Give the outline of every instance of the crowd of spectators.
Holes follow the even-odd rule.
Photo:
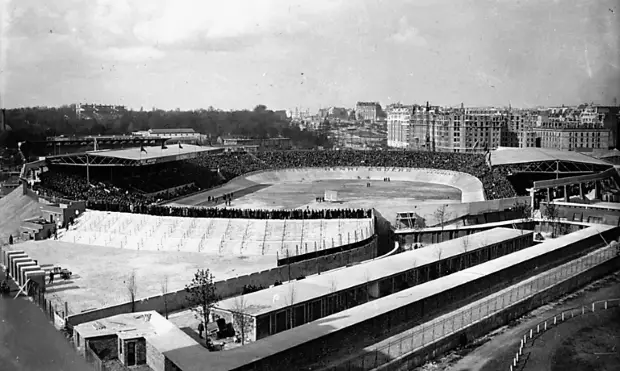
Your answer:
[[[162,177],[154,173],[142,180],[147,183],[153,176],[160,182],[164,179],[174,179],[166,184],[188,184],[183,182],[194,181],[194,186],[161,193],[153,197],[149,196],[130,187],[123,187],[107,182],[91,181],[90,185],[82,175],[66,174],[56,170],[43,173],[40,178],[41,182],[37,187],[38,191],[53,196],[87,201],[89,208],[101,210],[143,213],[155,215],[183,215],[197,217],[281,219],[360,217],[368,217],[369,210],[336,210],[326,211],[304,210],[247,210],[220,208],[174,208],[154,205],[158,202],[182,196],[188,193],[213,187],[238,176],[261,170],[310,167],[350,167],[354,166],[424,168],[454,171],[467,173],[481,179],[488,200],[514,197],[516,194],[504,171],[489,168],[483,155],[459,153],[399,151],[356,151],[352,150],[336,151],[331,150],[313,151],[290,150],[261,152],[256,154],[240,153],[226,153],[214,155],[205,155],[175,164],[176,170],[165,170],[167,175],[175,175]]]
[[[454,171],[467,173],[481,179],[488,200],[513,197],[517,194],[511,184],[503,173],[496,169],[490,169],[483,154],[436,152],[406,151],[375,151],[335,150],[313,151],[293,150],[289,151],[270,151],[253,154],[235,153],[226,153],[215,156],[202,157],[190,160],[198,166],[216,168],[229,180],[237,176],[260,170],[311,167],[347,167],[354,166],[387,167],[423,168]]]
[[[336,209],[314,210],[307,209],[279,210],[272,210],[260,209],[256,210],[248,209],[222,208],[198,207],[178,207],[145,203],[141,202],[130,204],[117,204],[100,201],[87,201],[87,208],[95,210],[121,212],[126,212],[159,216],[173,216],[199,218],[232,218],[255,219],[334,219],[343,218],[348,219],[359,218],[369,218],[373,215],[371,210],[357,209]]]

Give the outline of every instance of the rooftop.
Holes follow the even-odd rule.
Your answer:
[[[602,225],[597,225],[519,251],[441,278],[421,284],[392,295],[329,316],[303,325],[295,329],[275,334],[266,339],[249,344],[245,346],[222,353],[223,357],[219,357],[209,360],[212,370],[230,370],[300,345],[353,325],[369,318],[378,316],[409,304],[434,295],[438,292],[457,287],[467,282],[478,279],[483,275],[493,272],[556,249],[560,247],[603,232],[615,227]],[[197,364],[194,368],[187,367],[187,371],[200,370]]]
[[[129,148],[116,150],[90,151],[86,153],[92,156],[109,157],[130,160],[143,160],[156,159],[187,154],[192,154],[201,153],[220,150],[218,148],[197,146],[198,145],[183,144],[180,146],[176,144],[168,145],[166,149],[159,146],[153,146],[143,147],[146,152],[142,151],[140,147]]]
[[[194,129],[190,128],[181,128],[171,129],[167,128],[165,129],[150,129],[149,132],[152,133],[160,134],[175,133],[196,133]]]
[[[493,166],[497,166],[535,162],[556,161],[562,161],[611,166],[609,163],[595,158],[572,151],[562,151],[553,149],[535,148],[499,148],[491,152],[491,162]]]
[[[463,240],[467,239],[468,251],[473,251],[482,247],[519,237],[524,234],[529,234],[533,232],[506,228],[495,228],[489,230],[418,249],[364,263],[350,267],[312,276],[305,279],[288,283],[245,295],[244,300],[244,313],[254,316],[260,316],[289,306],[291,293],[294,289],[294,300],[295,304],[313,300],[335,292],[351,288],[408,271],[416,266],[420,267],[437,261],[440,255],[442,259],[463,254]],[[225,310],[235,310],[238,304],[235,297],[219,302],[216,307]]]
[[[90,338],[111,335],[116,335],[121,339],[127,339],[144,338],[150,343],[159,351],[163,353],[175,349],[196,345],[196,342],[188,335],[155,311],[146,311],[148,312],[131,313],[121,314],[94,321],[83,323],[74,327],[74,331],[76,331],[84,338]]]

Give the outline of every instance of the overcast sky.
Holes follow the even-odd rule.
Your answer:
[[[211,106],[222,109],[251,108],[260,103],[274,109],[287,109],[300,106],[312,109],[329,106],[353,107],[357,100],[416,103],[429,102],[440,105],[502,105],[525,106],[571,104],[591,101],[610,104],[616,95],[620,100],[620,8],[618,0],[315,0],[2,0],[0,65],[2,69],[0,88],[2,107],[54,105],[90,102],[145,107],[193,109]]]

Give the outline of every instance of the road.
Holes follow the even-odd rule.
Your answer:
[[[0,296],[0,370],[5,371],[88,371],[93,370],[81,356],[77,354],[61,332],[57,331],[48,320],[40,308],[25,298],[13,299],[14,293],[11,297],[5,296]],[[0,268],[0,277],[4,278],[4,271]]]

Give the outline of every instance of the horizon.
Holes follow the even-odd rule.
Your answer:
[[[261,103],[273,110],[309,109],[312,113],[327,107],[354,108],[357,101],[378,101],[384,107],[397,102],[432,102],[443,107],[502,107],[525,108],[575,106],[588,102],[610,106],[620,95],[620,35],[617,25],[618,1],[556,0],[510,2],[502,0],[400,0],[386,4],[378,0],[349,1],[323,0],[308,2],[297,0],[232,0],[225,3],[206,0],[154,0],[147,4],[133,0],[97,0],[93,3],[74,0],[59,0],[49,4],[34,0],[8,0],[2,2],[0,65],[0,107],[9,109],[32,107],[58,107],[75,103],[121,105],[135,111],[156,109],[190,111],[213,107],[219,110],[250,110]]]

